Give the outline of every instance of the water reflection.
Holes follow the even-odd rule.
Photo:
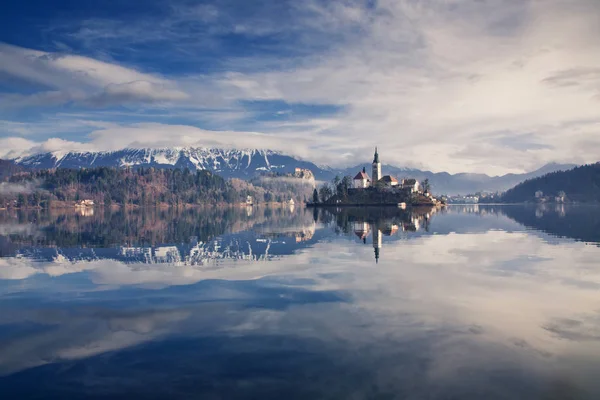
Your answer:
[[[416,208],[409,211],[403,209],[391,207],[346,207],[334,209],[325,209],[315,218],[326,224],[336,223],[336,231],[348,234],[352,232],[363,244],[367,244],[369,240],[374,250],[374,260],[378,263],[383,245],[383,237],[389,237],[396,236],[404,238],[408,237],[407,233],[423,230],[428,232],[430,219],[439,209],[434,207]]]
[[[12,398],[276,398],[545,399],[596,399],[600,391],[597,377],[600,372],[599,247],[595,229],[600,210],[593,208],[547,209],[539,219],[534,208],[468,206],[438,210],[361,209],[317,210],[262,209],[155,211],[109,214],[97,209],[92,217],[66,213],[0,214],[0,393]]]

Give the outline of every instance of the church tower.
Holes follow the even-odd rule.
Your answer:
[[[378,154],[377,147],[376,147],[374,155],[374,159],[372,165],[372,185],[375,185],[381,178],[382,177],[381,172],[381,163],[379,162],[379,158]]]
[[[373,229],[372,236],[373,245],[375,256],[375,260],[377,264],[380,257],[380,250],[382,247],[382,233],[381,231],[376,224],[371,225]]]

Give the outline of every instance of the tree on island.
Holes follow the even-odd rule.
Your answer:
[[[347,175],[343,177],[341,182],[342,188],[342,193],[345,198],[346,196],[347,198],[349,189],[352,188],[352,182],[353,184],[352,177]]]
[[[328,183],[324,183],[319,190],[319,198],[320,198],[322,202],[326,202],[333,194],[333,192],[331,188]]]
[[[424,193],[429,193],[431,188],[429,181],[429,179],[425,178],[421,183],[422,189]]]
[[[313,203],[319,203],[319,196],[317,188],[316,187],[313,191],[313,194],[312,199]]]
[[[339,176],[336,176],[333,181],[335,193],[339,198],[347,198],[348,194],[348,190],[352,187],[352,177],[346,175],[346,176],[340,179]]]

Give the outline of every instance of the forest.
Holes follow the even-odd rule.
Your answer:
[[[566,171],[561,171],[550,173],[538,178],[527,180],[506,191],[502,197],[502,202],[515,203],[541,201],[554,201],[557,197],[565,202],[600,202],[600,162],[595,164],[585,165]],[[540,192],[537,197],[535,192]]]
[[[227,204],[245,202],[248,196],[252,196],[254,202],[285,201],[295,197],[297,201],[304,201],[294,189],[294,185],[275,185],[271,183],[267,188],[259,186],[259,182],[251,183],[237,179],[227,180],[208,171],[203,170],[192,172],[188,169],[160,169],[148,168],[124,169],[101,167],[88,169],[64,169],[40,170],[13,174],[6,182],[0,183],[0,207],[48,207],[88,199],[102,205],[171,206],[206,204]]]

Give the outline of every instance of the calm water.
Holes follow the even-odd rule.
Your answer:
[[[345,209],[332,212],[295,209],[245,209],[173,212],[89,213],[93,215],[0,212],[0,398],[5,399],[45,398],[306,399],[599,399],[600,391],[600,207],[549,207],[545,208],[453,206],[443,211],[421,210],[411,213],[395,209]]]

